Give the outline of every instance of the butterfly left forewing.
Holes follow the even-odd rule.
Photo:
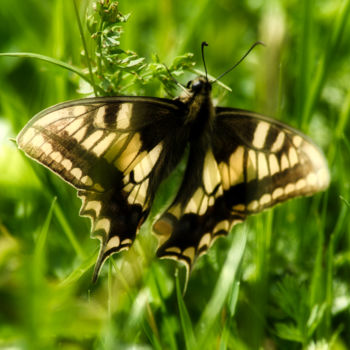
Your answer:
[[[226,108],[217,108],[217,115],[213,137],[213,146],[215,158],[218,164],[222,178],[226,201],[233,211],[249,214],[255,213],[285,200],[299,196],[311,195],[328,187],[329,181],[329,173],[326,161],[321,151],[312,141],[300,132],[284,124],[269,118],[250,112]]]
[[[175,131],[182,127],[181,112],[181,104],[163,99],[128,97],[87,99],[64,103],[41,112],[28,123],[18,136],[17,141],[20,148],[30,157],[49,168],[78,190],[78,195],[82,200],[81,214],[91,218],[93,236],[101,240],[100,256],[95,270],[95,277],[107,256],[131,246],[139,227],[147,216],[155,192],[160,182],[178,161],[182,153],[180,144],[177,154],[171,156],[168,152],[174,134],[169,135],[169,128]]]

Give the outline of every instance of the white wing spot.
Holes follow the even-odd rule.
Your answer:
[[[275,154],[270,154],[269,157],[269,162],[271,175],[273,175],[279,172],[280,170],[279,163],[278,165],[278,160]]]
[[[130,204],[134,204],[135,203],[139,204],[143,206],[145,203],[147,192],[148,187],[149,179],[147,179],[139,185],[137,185],[133,188],[128,197],[128,200]]]
[[[203,182],[205,190],[207,194],[211,194],[214,190],[216,186],[220,183],[221,179],[221,178],[217,164],[211,151],[209,150],[206,155],[205,157],[203,169]]]
[[[284,132],[280,132],[277,137],[271,148],[271,152],[275,153],[281,150],[282,147],[284,143],[285,138],[285,134]]]
[[[324,187],[328,186],[330,181],[330,177],[329,172],[327,168],[321,168],[317,173],[318,182],[320,187]]]
[[[85,126],[80,129],[74,134],[73,133],[73,137],[77,142],[81,142],[85,136],[87,131],[87,126]]]
[[[133,104],[129,103],[123,103],[121,106],[121,107],[117,113],[117,124],[116,128],[119,129],[125,129],[129,127],[130,125],[130,121],[132,114]]]
[[[127,183],[123,188],[123,189],[125,192],[129,192],[134,188],[135,184],[131,183]]]
[[[158,159],[161,152],[163,148],[163,147],[162,143],[160,143],[150,151],[148,155],[149,155],[152,165],[154,166]]]
[[[281,171],[283,171],[288,168],[289,168],[289,162],[287,157],[286,154],[283,153],[281,159]]]
[[[92,152],[98,156],[99,157],[107,150],[115,139],[116,138],[116,134],[114,133],[110,133],[99,142],[96,144],[92,150]]]
[[[34,124],[36,126],[40,126],[45,127],[61,119],[65,118],[69,116],[71,111],[70,108],[66,108],[64,109],[58,110],[53,112],[46,115],[42,118],[38,119]]]
[[[90,135],[82,142],[82,146],[86,149],[88,150],[94,146],[103,136],[103,134],[104,134],[102,130],[97,130]]]
[[[82,170],[79,168],[73,168],[70,173],[71,173],[71,175],[75,177],[75,178],[79,180],[82,176]]]
[[[104,158],[106,158],[108,162],[112,163],[120,154],[119,154],[121,150],[126,142],[128,138],[128,134],[124,133],[126,134],[117,134],[117,138],[114,142],[109,148],[104,156]]]
[[[267,162],[265,154],[260,152],[258,155],[258,174],[259,179],[261,179],[269,175],[268,165]]]
[[[165,250],[166,252],[180,254],[181,252],[180,248],[176,247],[170,247]]]
[[[169,210],[169,213],[173,214],[175,217],[179,219],[181,215],[181,209],[180,205],[177,205],[173,207]]]
[[[97,218],[100,214],[101,210],[102,207],[101,202],[97,201],[88,201],[86,207],[85,206],[84,210],[91,210],[95,211]]]
[[[82,105],[78,105],[73,108],[73,115],[76,116],[80,116],[84,114],[88,111],[86,107]]]
[[[221,173],[222,183],[223,189],[225,190],[229,189],[231,185],[230,183],[230,179],[229,168],[225,162],[221,162],[219,165],[220,173]]]
[[[103,218],[98,220],[94,228],[95,231],[100,230],[100,229],[105,231],[106,234],[108,234],[110,230],[110,220],[106,218]]]
[[[105,251],[107,251],[114,248],[118,248],[120,245],[120,238],[117,236],[112,236],[114,237],[110,238],[105,248]]]
[[[163,145],[159,144],[155,147],[147,154],[145,156],[134,168],[134,177],[136,182],[139,182],[149,175],[158,159],[159,156],[162,149],[162,146]]]
[[[297,164],[298,164],[298,156],[296,151],[294,147],[290,147],[288,156],[289,158],[289,162],[291,167],[292,167]]]
[[[293,143],[297,148],[301,146],[299,145],[301,145],[303,140],[301,136],[297,135],[296,134],[293,138]]]
[[[138,154],[140,150],[141,146],[140,136],[137,132],[132,138],[125,149],[115,162],[115,165],[119,170],[124,171],[128,168],[131,170],[133,161],[134,161]]]
[[[259,149],[263,147],[265,143],[267,134],[269,129],[269,124],[266,122],[259,122],[255,130],[253,140],[253,146]]]
[[[214,228],[213,233],[215,234],[220,231],[222,231],[222,230],[227,232],[229,229],[229,221],[227,220],[223,220],[216,224],[216,226]]]
[[[144,205],[145,203],[149,183],[149,179],[144,180],[140,186],[140,189],[138,194],[138,198],[141,205]]]
[[[257,210],[257,209],[259,205],[258,201],[256,200],[254,200],[247,205],[247,209],[250,211],[254,211]]]
[[[215,203],[215,199],[212,195],[210,198],[209,196],[208,205],[209,207],[214,205]]]
[[[182,253],[183,256],[188,257],[191,261],[192,262],[193,262],[195,257],[195,253],[196,251],[194,247],[189,247],[185,249]]]
[[[31,128],[30,128],[23,133],[25,134],[22,134],[20,139],[18,141],[22,144],[27,144],[36,134],[36,133],[35,129]]]
[[[243,165],[244,147],[240,145],[230,157],[229,173],[230,177],[230,182],[228,187],[232,186],[239,183],[243,182]]]
[[[206,196],[201,188],[198,188],[194,194],[189,201],[184,211],[186,213],[196,213],[199,215],[204,215],[207,210],[208,206],[208,197]]]
[[[50,154],[50,158],[57,163],[61,163],[61,162],[63,158],[62,154],[59,152],[54,152]]]
[[[279,187],[280,188],[275,189],[272,194],[272,197],[274,200],[280,197],[284,194],[284,190],[283,189]]]
[[[43,137],[44,136],[38,135],[37,135],[32,139],[31,143],[34,147],[39,148],[41,148],[42,145],[45,141]]]
[[[301,179],[297,181],[295,186],[296,190],[300,190],[304,188],[306,186],[306,182],[305,179]]]
[[[70,135],[71,135],[78,131],[81,127],[83,123],[83,119],[81,118],[76,118],[76,119],[63,129],[63,131],[65,131]]]
[[[306,179],[307,183],[311,186],[316,186],[317,184],[317,177],[315,173],[310,173],[307,177]]]
[[[82,177],[81,181],[84,185],[89,186],[91,186],[93,183],[92,178],[86,175],[83,177]]]
[[[103,106],[99,108],[96,114],[95,119],[94,121],[96,126],[99,127],[103,128],[105,127],[105,123],[104,118],[106,111],[106,106]]]
[[[232,209],[235,211],[240,211],[242,212],[246,210],[246,206],[243,204],[239,204],[235,205]]]
[[[48,142],[44,143],[41,147],[41,150],[47,155],[49,155],[53,150],[52,145],[49,143]]]
[[[72,163],[69,159],[64,159],[61,164],[62,164],[62,165],[67,171],[71,171],[69,170],[71,169],[73,164]]]
[[[287,195],[295,191],[295,185],[294,183],[291,183],[287,184],[284,190],[285,194]]]
[[[270,203],[272,199],[272,198],[270,194],[265,194],[260,198],[259,202],[261,206],[263,206]]]
[[[129,244],[127,245],[132,244],[132,240],[128,238],[124,239],[121,243],[121,245],[126,245]]]
[[[205,233],[207,234],[203,235],[198,245],[198,249],[200,249],[205,246],[209,248],[211,239],[211,237],[210,233]]]
[[[203,194],[203,198],[200,209],[199,210],[199,215],[204,215],[208,208],[209,203],[209,199],[207,195]]]
[[[311,144],[305,142],[303,148],[302,148],[304,152],[305,152],[312,162],[315,168],[323,168],[327,167],[325,163],[325,161],[321,153],[316,147]]]
[[[253,150],[249,150],[248,154],[247,165],[247,180],[248,182],[255,179],[257,175],[257,163],[256,159],[257,157],[257,153]]]

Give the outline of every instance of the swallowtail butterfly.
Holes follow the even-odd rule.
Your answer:
[[[214,106],[211,97],[211,84],[206,77],[201,76],[189,82],[186,94],[174,100],[150,97],[119,97],[89,98],[62,103],[38,113],[23,129],[17,137],[18,146],[30,157],[47,167],[78,190],[78,196],[82,199],[81,215],[90,217],[92,221],[92,236],[102,241],[94,275],[96,279],[103,263],[110,256],[131,246],[142,223],[146,220],[159,185],[172,172],[184,155],[185,149],[189,148],[187,163],[180,188],[172,204],[154,223],[153,230],[159,239],[158,256],[183,261],[189,270],[198,256],[206,252],[216,238],[227,234],[233,225],[241,222],[247,217],[288,199],[299,196],[310,195],[327,188],[330,178],[325,158],[317,146],[302,133],[280,122],[255,113],[239,109]]]

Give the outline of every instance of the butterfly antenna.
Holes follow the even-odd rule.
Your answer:
[[[256,41],[243,56],[239,61],[230,68],[223,73],[212,82],[212,84],[219,80],[225,75],[231,71],[241,63],[248,55],[257,45],[261,45],[266,46],[263,42],[259,41]]]
[[[202,59],[203,63],[205,72],[205,76],[207,83],[208,81],[208,77],[206,65],[205,61],[204,52],[204,47],[209,45],[208,44],[208,43],[204,41],[201,43],[201,47]]]
[[[168,68],[164,63],[163,65],[165,68],[170,77],[175,83],[178,87],[179,87],[189,95],[189,93],[188,89],[176,80],[174,76],[173,76]]]

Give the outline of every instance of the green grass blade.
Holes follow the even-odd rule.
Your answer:
[[[181,324],[186,346],[186,349],[191,350],[195,348],[196,342],[192,325],[192,321],[191,320],[182,295],[179,280],[178,274],[176,274],[176,294],[177,298],[180,317]]]
[[[91,268],[96,262],[98,256],[98,252],[94,252],[93,254],[84,260],[83,260],[81,264],[70,273],[64,280],[60,282],[59,286],[63,288],[64,288],[77,282],[87,271],[91,269]]]
[[[36,242],[34,254],[34,275],[36,280],[41,277],[44,272],[44,268],[45,264],[44,265],[45,257],[45,246],[47,239],[49,228],[57,198],[55,197],[52,201],[50,208],[44,223],[42,229]]]
[[[86,75],[82,70],[74,66],[60,60],[55,59],[44,55],[34,53],[26,52],[9,52],[7,53],[0,53],[0,57],[2,56],[13,57],[17,57],[32,58],[40,60],[61,67],[70,71],[76,74],[82,78],[91,85],[93,86],[93,83]]]
[[[341,138],[345,131],[346,126],[349,120],[350,114],[350,89],[348,89],[348,91],[343,103],[338,121],[335,130],[335,135],[337,138]]]
[[[204,344],[206,335],[208,334],[216,321],[224,305],[226,299],[234,283],[237,282],[238,277],[237,275],[246,245],[247,237],[247,232],[245,228],[235,229],[234,238],[230,249],[228,252],[227,257],[218,279],[212,296],[205,308],[198,323],[201,340],[200,344]]]
[[[345,28],[350,17],[350,0],[344,0],[343,4],[339,10],[338,15],[334,22],[333,30],[331,34],[327,45],[323,55],[319,61],[317,67],[316,71],[315,76],[310,86],[310,90],[304,107],[302,121],[302,128],[304,131],[307,127],[310,119],[311,114],[318,99],[325,82],[326,77],[329,71],[333,56],[336,52],[341,41],[343,35],[345,31]]]
[[[312,46],[311,29],[312,25],[314,1],[311,0],[302,2],[302,14],[303,18],[300,39],[299,71],[297,85],[296,84],[297,91],[296,95],[297,97],[297,114],[301,119],[303,108],[304,100],[308,95],[308,90],[310,85],[311,71],[310,73],[311,61],[311,50]]]
[[[315,261],[314,268],[312,275],[310,289],[310,297],[309,301],[310,309],[315,305],[319,303],[323,299],[324,295],[323,296],[324,288],[323,261],[324,237],[324,233],[322,230],[318,230],[317,252]]]
[[[87,63],[88,68],[90,77],[91,84],[93,88],[95,96],[97,96],[97,92],[94,80],[94,77],[92,69],[91,61],[87,45],[84,34],[83,28],[81,22],[77,4],[75,0],[73,0],[73,2],[75,14],[79,28],[79,31],[81,39],[83,45]]]
[[[54,209],[54,213],[62,228],[73,248],[78,255],[81,259],[85,259],[85,253],[81,246],[77,240],[74,233],[67,220],[60,206],[56,205]]]

